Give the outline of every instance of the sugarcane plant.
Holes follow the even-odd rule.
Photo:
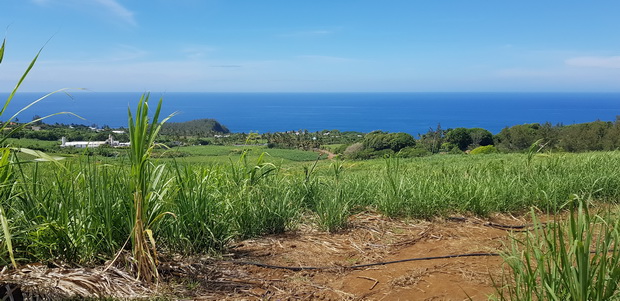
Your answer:
[[[172,114],[160,121],[159,119],[162,101],[164,99],[160,99],[152,119],[149,119],[149,94],[145,93],[141,97],[134,116],[129,108],[128,113],[130,144],[129,159],[131,164],[130,175],[130,184],[133,200],[133,227],[131,234],[133,258],[137,274],[137,278],[148,283],[159,280],[159,275],[157,271],[157,255],[155,241],[152,228],[156,222],[169,212],[156,215],[153,219],[155,201],[158,196],[151,182],[160,177],[164,168],[156,167],[150,159],[153,150],[157,145],[155,140],[163,124],[175,114]]]

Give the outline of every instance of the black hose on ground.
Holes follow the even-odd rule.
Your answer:
[[[251,265],[259,267],[275,269],[284,269],[293,271],[316,270],[350,269],[356,269],[384,265],[415,261],[433,260],[453,258],[472,257],[501,256],[497,253],[467,253],[465,254],[457,254],[440,256],[424,257],[403,259],[401,260],[389,261],[349,266],[341,266],[319,267],[308,266],[304,267],[296,267],[273,265],[254,262],[242,261],[233,261],[234,263],[244,265]]]
[[[311,266],[301,267],[295,267],[274,265],[245,261],[233,261],[233,263],[244,265],[251,265],[259,267],[275,269],[282,269],[294,271],[315,270],[325,270],[348,269],[357,269],[369,267],[400,263],[414,261],[432,260],[467,257],[481,257],[500,256],[500,253],[466,253],[464,254],[458,254],[439,256],[423,257],[381,262],[349,266],[337,266],[315,267]],[[535,225],[528,225],[518,226],[497,224],[489,222],[483,225],[493,227],[500,229],[507,230],[520,229],[524,231],[530,230],[532,229],[526,229]],[[449,217],[450,220],[465,221],[465,218],[457,217],[459,218]],[[545,227],[546,223],[542,223],[539,227]],[[595,251],[590,251],[590,253],[594,254],[598,253]],[[608,250],[608,252],[614,252],[613,248],[612,250]]]
[[[539,227],[545,227],[546,223],[533,224],[517,225],[509,225],[490,222],[483,223],[479,222],[473,222],[476,223],[481,224],[485,226],[502,230],[524,230],[524,231],[531,230],[535,229]],[[466,222],[468,218],[462,217],[453,217],[451,216],[446,218],[448,221],[459,222]],[[521,233],[522,231],[516,231]]]
[[[284,269],[293,271],[314,270],[346,269],[356,269],[384,265],[406,262],[415,261],[432,260],[453,258],[468,257],[501,256],[497,253],[468,253],[466,254],[458,254],[439,256],[412,258],[393,261],[379,262],[367,264],[348,266],[315,267],[311,266],[301,267],[296,267],[273,265],[261,263],[245,261],[234,261],[235,264],[250,265],[266,268],[277,269]],[[488,222],[482,225],[504,230],[519,230],[526,231],[530,229],[527,229],[535,225],[507,225]],[[447,217],[448,220],[459,222],[465,222],[467,219],[463,217]],[[545,223],[540,226],[545,226]]]

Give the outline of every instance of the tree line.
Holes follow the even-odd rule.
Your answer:
[[[360,141],[337,148],[336,151],[351,159],[368,159],[396,153],[403,157],[414,157],[440,153],[461,153],[466,152],[477,153],[506,152],[519,152],[527,150],[532,144],[538,141],[548,150],[553,151],[579,152],[616,150],[620,148],[620,117],[614,122],[598,121],[569,125],[545,123],[522,124],[504,128],[496,136],[484,128],[464,128],[442,129],[440,125],[423,134],[419,134],[417,139],[406,133],[389,133],[377,131],[366,134]]]
[[[552,125],[549,123],[540,124],[536,123],[519,125],[505,128],[495,137],[495,143],[498,149],[504,151],[521,151],[527,148],[537,140],[541,140],[547,149],[558,151],[576,152],[595,151],[602,151],[615,150],[620,148],[620,118],[617,117],[615,122],[598,121],[569,125]]]
[[[367,134],[351,131],[327,130],[312,132],[305,130],[259,134],[252,133],[256,139],[253,143],[264,143],[271,148],[292,148],[310,150],[329,145],[336,145],[331,151],[356,159],[362,159],[379,157],[388,154],[398,153],[402,156],[414,157],[440,153],[459,153],[472,151],[479,147],[486,147],[484,151],[518,152],[528,149],[533,143],[540,140],[546,150],[573,152],[617,150],[620,146],[620,115],[615,122],[599,121],[569,125],[545,123],[522,124],[503,128],[496,136],[484,128],[467,128],[463,127],[444,129],[439,125],[435,128],[430,128],[425,134],[418,134],[417,139],[406,133],[392,133],[376,131]],[[168,124],[162,131],[159,142],[170,146],[192,144],[236,144],[245,142],[249,134],[239,133],[232,133],[224,126],[212,119],[201,119],[185,122]],[[128,142],[128,135],[105,126],[99,129],[95,126],[54,124],[38,122],[32,127],[37,129],[21,131],[12,134],[10,138],[28,138],[47,141],[58,141],[64,136],[70,141],[104,141],[111,133],[117,141]]]

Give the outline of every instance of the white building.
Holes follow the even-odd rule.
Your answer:
[[[92,148],[99,147],[103,145],[109,145],[113,147],[126,147],[130,146],[130,143],[123,143],[114,140],[112,135],[109,135],[108,139],[104,141],[70,141],[72,142],[67,141],[66,137],[62,137],[61,142],[61,147],[65,147],[86,148]]]

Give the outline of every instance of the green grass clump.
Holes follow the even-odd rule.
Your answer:
[[[613,211],[608,211],[600,215],[591,213],[586,201],[577,198],[569,204],[568,220],[558,220],[545,224],[541,223],[532,212],[535,229],[521,237],[514,238],[509,252],[502,256],[509,267],[510,274],[503,277],[504,285],[498,288],[496,300],[618,300],[620,296],[618,288],[620,281],[620,221],[617,215],[617,208]]]

